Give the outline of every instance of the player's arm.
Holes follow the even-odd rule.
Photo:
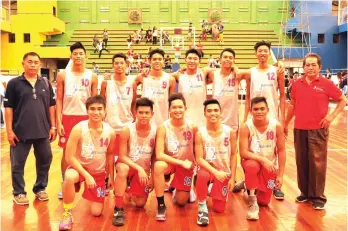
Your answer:
[[[93,73],[91,79],[91,96],[94,96],[98,94],[98,78],[96,74],[97,73]]]
[[[109,174],[108,188],[113,188],[114,174],[114,153],[115,145],[116,135],[115,131],[111,128],[110,136],[110,140],[106,155],[107,161],[108,172]]]
[[[65,80],[66,72],[64,71],[60,72],[59,72],[57,76],[56,95],[56,117],[58,133],[61,137],[62,136],[65,134],[63,125],[62,124],[62,117],[63,103],[65,84]]]
[[[133,96],[131,106],[131,111],[133,116],[133,120],[135,123],[136,118],[135,116],[136,112],[136,108],[137,92],[137,86],[135,82],[133,82],[132,86]]]
[[[281,187],[283,182],[283,178],[286,160],[285,141],[284,133],[283,128],[280,123],[277,123],[276,130],[277,137],[276,146],[277,147],[276,149],[278,153],[278,157],[279,167],[276,178],[276,186],[279,190]]]
[[[285,92],[285,82],[284,73],[280,73],[282,74],[277,74],[278,80],[279,89],[280,97],[279,95],[280,107],[280,121],[282,125],[284,125],[285,115],[285,99],[286,101]]]
[[[175,80],[177,82],[179,82],[180,70],[177,71],[170,74]]]
[[[237,141],[236,132],[232,130],[230,132],[230,139],[229,139],[231,147],[230,160],[231,177],[228,184],[228,190],[230,191],[233,189],[234,185],[236,172],[237,160]]]
[[[280,75],[278,74],[282,74],[284,75],[285,70],[285,66],[283,62],[278,60],[277,62],[272,65],[276,67],[277,67],[277,74]]]
[[[160,125],[157,130],[156,139],[156,160],[159,161],[163,161],[173,165],[177,165],[182,166],[184,165],[184,161],[174,158],[164,153],[165,141],[166,134],[165,129],[163,125]]]
[[[106,100],[107,95],[106,91],[107,87],[107,81],[105,80],[103,80],[101,85],[100,96],[101,96]]]
[[[170,77],[169,80],[169,96],[172,94],[176,93],[176,81],[174,77]]]
[[[208,73],[207,76],[206,80],[206,84],[210,84],[213,83],[214,79],[214,71],[212,71]]]
[[[77,148],[81,141],[81,135],[82,129],[80,124],[77,124],[77,125],[73,127],[66,146],[65,157],[67,164],[77,171],[83,176],[86,178],[84,179],[90,178],[91,176],[82,166],[76,157]]]
[[[240,129],[239,144],[239,149],[240,155],[242,159],[253,160],[257,161],[258,162],[262,165],[263,165],[264,158],[263,157],[259,155],[255,155],[255,154],[249,151],[249,134],[250,136],[249,130],[246,124],[243,124]]]

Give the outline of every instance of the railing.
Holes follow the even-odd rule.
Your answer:
[[[13,76],[11,75],[16,75],[16,76],[20,75],[21,71],[20,73],[20,70],[17,70],[13,69],[11,70],[0,70],[1,75],[9,75]]]

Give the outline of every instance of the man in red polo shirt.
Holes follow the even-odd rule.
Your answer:
[[[298,186],[302,194],[296,198],[297,202],[301,203],[308,200],[312,202],[314,209],[321,210],[325,208],[325,204],[327,200],[324,194],[326,176],[328,135],[328,129],[331,123],[344,107],[347,101],[343,94],[334,84],[331,80],[326,79],[319,74],[322,67],[321,62],[321,58],[318,54],[310,53],[303,60],[304,76],[295,81],[292,88],[291,97],[291,101],[288,107],[288,111],[284,127],[286,136],[288,132],[288,125],[295,114],[294,131],[294,141],[298,180]],[[328,107],[330,98],[339,102],[334,111],[329,114]]]

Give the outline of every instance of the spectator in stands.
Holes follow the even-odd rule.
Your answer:
[[[190,40],[188,41],[191,41],[193,34],[192,22],[190,22],[189,25],[188,33],[188,37],[186,37]]]
[[[98,75],[99,75],[99,66],[94,62],[92,63],[93,67],[93,71]]]
[[[328,79],[331,79],[331,74],[332,76],[331,70],[329,67],[326,71],[326,75],[324,76]]]
[[[201,39],[197,45],[196,49],[201,53],[201,58],[205,57],[204,56],[203,48],[203,44],[201,44]]]
[[[205,20],[204,19],[201,25],[202,29],[202,32],[203,30],[206,34],[207,33],[209,29],[208,26],[208,22]]]
[[[107,48],[107,44],[109,36],[108,37],[108,33],[106,29],[104,29],[103,35],[103,39],[104,47]]]
[[[157,44],[157,40],[158,32],[157,28],[155,26],[153,27],[153,31],[152,38],[153,44]]]
[[[216,58],[215,59],[215,68],[220,68],[220,58],[218,57]]]
[[[218,33],[219,37],[218,38],[221,46],[222,44],[223,46],[224,40],[223,42],[223,37],[224,27],[221,21],[220,21],[218,25]]]
[[[164,69],[172,69],[171,59],[168,54],[167,57],[164,59],[165,67]]]
[[[110,53],[110,51],[106,49],[104,45],[104,41],[103,40],[99,42],[99,49],[98,47],[99,51],[99,57],[100,59],[103,50],[108,51],[106,52]]]
[[[133,36],[133,40],[137,45],[139,43],[139,39],[138,32],[135,30],[134,29]]]
[[[339,83],[339,87],[342,91],[345,96],[347,97],[348,95],[347,77],[347,72],[343,72],[341,75]]]
[[[98,50],[99,45],[99,41],[97,37],[97,35],[95,35],[93,39],[93,44],[92,44],[95,49],[94,48],[94,53],[96,53],[99,49]]]
[[[219,34],[218,28],[217,24],[213,23],[215,24],[212,24],[211,33],[213,41],[214,40],[216,40],[218,38]]]
[[[214,68],[215,66],[215,60],[212,56],[211,54],[210,57],[208,60],[207,66],[211,68]]]
[[[132,37],[130,34],[129,37],[127,39],[127,45],[128,49],[131,47],[132,43]]]
[[[146,32],[145,37],[146,41],[146,45],[148,42],[152,42],[152,30],[150,28],[150,26]]]
[[[144,32],[142,27],[138,32],[139,40],[140,43],[144,38]]]

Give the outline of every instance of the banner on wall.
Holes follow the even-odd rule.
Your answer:
[[[208,9],[208,21],[211,23],[217,23],[221,21],[222,21],[222,8],[212,8]]]
[[[128,24],[142,24],[142,9],[140,8],[131,8],[133,9],[128,9]]]

